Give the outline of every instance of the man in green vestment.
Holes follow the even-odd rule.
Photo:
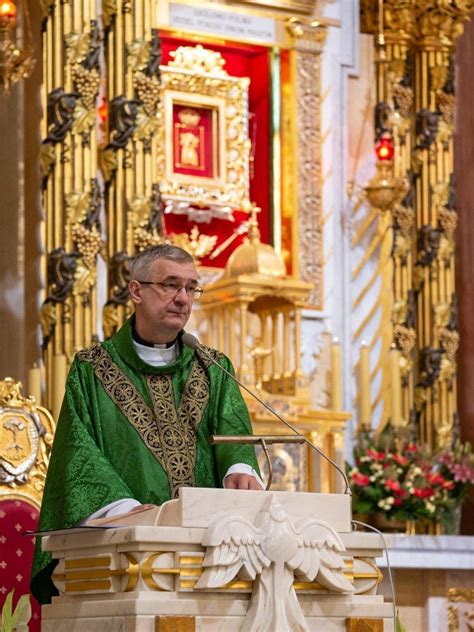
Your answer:
[[[129,288],[136,312],[110,340],[96,344],[76,354],[67,381],[65,395],[55,436],[44,492],[39,525],[40,530],[66,528],[85,523],[89,519],[107,517],[127,512],[143,504],[158,505],[177,496],[181,486],[220,487],[239,489],[261,489],[254,447],[233,445],[209,446],[209,435],[246,435],[252,432],[247,409],[237,384],[198,350],[184,346],[181,341],[183,329],[190,316],[194,299],[202,293],[193,259],[186,251],[174,246],[158,245],[141,253],[132,261]],[[42,552],[38,537],[33,565],[31,587],[33,593],[41,603],[47,603],[56,592],[50,577],[55,565],[48,553]],[[214,350],[206,349],[223,368],[233,371],[229,358]]]

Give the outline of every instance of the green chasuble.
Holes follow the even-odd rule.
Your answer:
[[[232,435],[252,433],[247,409],[237,384],[198,351],[181,345],[180,357],[173,363],[163,367],[153,367],[142,361],[134,350],[131,318],[110,340],[93,346],[77,354],[72,364],[66,386],[66,391],[55,436],[44,492],[39,525],[40,530],[72,527],[106,505],[124,498],[133,498],[142,503],[159,504],[176,497],[180,486],[220,487],[228,468],[237,463],[245,463],[258,470],[253,446],[209,446],[208,437],[213,434]],[[50,578],[55,565],[49,553],[42,552],[37,538],[31,585],[32,592],[41,603],[47,603],[56,592]],[[207,349],[225,369],[232,372],[233,368],[228,358],[214,350]]]

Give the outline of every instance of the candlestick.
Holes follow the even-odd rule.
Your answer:
[[[338,339],[334,337],[331,346],[331,404],[333,410],[342,410],[342,395],[341,372],[341,351]]]
[[[365,429],[369,429],[371,425],[371,404],[370,381],[369,352],[368,346],[363,342],[360,350],[359,367],[359,430]]]
[[[402,409],[401,405],[402,393],[401,388],[400,357],[399,351],[393,346],[390,352],[390,368],[391,390],[391,424],[394,428],[402,426]]]
[[[34,396],[36,405],[41,405],[41,370],[35,363],[32,368],[28,369],[28,395]]]
[[[53,395],[52,410],[53,416],[56,421],[58,420],[64,395],[67,372],[67,357],[63,354],[56,354],[53,359]]]

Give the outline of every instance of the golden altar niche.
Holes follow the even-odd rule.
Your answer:
[[[308,379],[301,367],[301,332],[302,310],[306,307],[314,284],[286,275],[286,266],[281,256],[270,245],[261,243],[255,210],[249,221],[248,240],[236,249],[229,259],[222,278],[206,286],[200,305],[207,324],[205,343],[221,350],[232,359],[238,377],[246,387],[257,392],[259,396],[344,469],[344,428],[351,414],[340,410],[313,410]],[[306,445],[273,446],[270,451],[274,468],[274,489],[301,491],[341,491],[342,480],[330,465]],[[282,423],[247,393],[243,392],[256,434],[285,434],[289,431]],[[265,471],[263,454],[260,467]]]

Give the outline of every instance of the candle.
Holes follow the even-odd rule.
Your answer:
[[[402,426],[401,400],[402,396],[401,384],[400,361],[400,352],[393,346],[390,352],[391,403],[391,424],[394,428]]]
[[[334,337],[331,346],[331,405],[333,410],[342,410],[342,397],[341,374],[341,351],[338,339]]]
[[[35,363],[32,368],[28,369],[28,395],[34,396],[36,405],[41,405],[41,370]]]
[[[57,421],[58,419],[64,395],[67,371],[67,357],[63,354],[54,355],[53,362],[53,397],[52,408],[53,418]]]
[[[371,404],[370,381],[369,354],[369,349],[365,342],[363,342],[360,350],[359,369],[359,430],[365,429],[369,429],[371,425]]]

